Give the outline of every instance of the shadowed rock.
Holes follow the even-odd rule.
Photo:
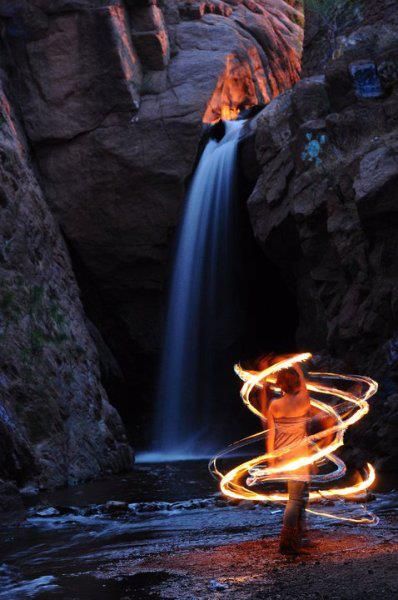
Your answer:
[[[325,62],[325,73],[306,78],[268,105],[257,119],[256,149],[262,172],[248,204],[255,235],[268,257],[279,267],[299,300],[300,324],[297,334],[299,347],[320,353],[315,370],[339,370],[369,374],[381,382],[381,398],[373,402],[369,415],[350,437],[353,447],[359,445],[371,461],[372,454],[378,455],[384,468],[391,468],[390,458],[396,454],[394,441],[397,406],[382,402],[396,390],[397,363],[397,294],[398,254],[396,245],[398,161],[398,90],[393,69],[389,69],[391,80],[383,83],[383,95],[379,98],[358,95],[350,65],[365,58],[374,64],[376,73],[387,57],[398,63],[397,11],[391,13],[389,2],[378,2],[378,12],[364,7],[357,26],[343,21],[336,37],[337,53]],[[310,42],[303,55],[308,69],[313,57],[314,48]]]
[[[19,485],[31,480],[44,487],[72,483],[111,471],[118,471],[131,467],[132,457],[120,419],[109,403],[100,381],[97,352],[85,325],[84,314],[65,245],[59,230],[45,202],[29,160],[27,147],[20,125],[10,104],[2,71],[0,94],[1,121],[0,126],[0,271],[1,275],[0,310],[0,477],[14,481]],[[3,505],[5,484],[0,485],[0,504],[5,510],[12,501]]]

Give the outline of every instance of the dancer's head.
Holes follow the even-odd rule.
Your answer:
[[[291,368],[284,369],[278,372],[276,381],[276,385],[285,393],[289,394],[293,394],[298,392],[300,388],[300,377],[298,372],[294,368],[290,367]]]

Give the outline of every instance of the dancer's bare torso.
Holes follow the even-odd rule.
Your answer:
[[[298,392],[294,394],[284,394],[283,396],[272,401],[270,406],[268,415],[269,437],[268,452],[272,452],[281,448],[291,448],[288,452],[279,457],[275,458],[274,464],[280,466],[294,460],[308,456],[309,450],[309,445],[306,441],[308,424],[311,408],[309,395],[303,378]],[[291,478],[295,479],[308,481],[310,476],[310,468],[307,466],[303,466],[289,473]]]

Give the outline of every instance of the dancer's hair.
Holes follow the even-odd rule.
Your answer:
[[[291,368],[281,370],[277,375],[276,384],[284,393],[290,394],[298,392],[300,388],[300,377],[298,372],[294,368],[290,367]]]

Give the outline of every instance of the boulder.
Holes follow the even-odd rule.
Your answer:
[[[16,88],[18,100],[24,108],[23,114],[24,126],[29,139],[37,143],[52,140],[71,139],[98,126],[112,110],[116,112],[130,111],[139,107],[139,94],[142,78],[141,67],[136,53],[129,40],[130,34],[126,15],[120,6],[108,6],[89,11],[69,11],[52,17],[44,34],[38,40],[9,36],[11,48],[29,65],[30,77],[19,78]],[[93,43],[93,38],[108,40],[107,44]]]

